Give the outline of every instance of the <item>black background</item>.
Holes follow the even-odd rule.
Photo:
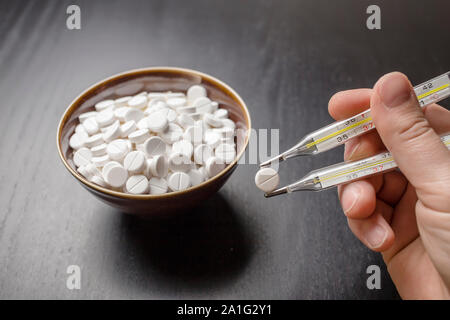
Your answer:
[[[280,129],[280,151],[292,146],[301,136],[330,122],[326,106],[332,94],[340,90],[372,86],[382,74],[395,70],[403,71],[416,84],[449,70],[449,1],[299,1],[198,1],[150,1],[0,1],[0,298],[67,298],[302,299],[394,299],[398,296],[379,255],[371,252],[359,243],[349,231],[334,189],[318,193],[299,193],[267,200],[253,185],[257,165],[241,165],[220,192],[199,208],[176,219],[144,221],[122,214],[97,201],[74,181],[58,158],[55,141],[57,123],[68,104],[84,89],[107,76],[133,68],[165,65],[192,68],[215,76],[232,86],[248,104],[254,127]],[[313,169],[343,160],[341,148],[313,158],[299,158],[285,163],[281,169],[283,184],[294,180]],[[80,265],[82,272],[82,289],[71,291],[66,288],[66,267],[72,264]],[[366,286],[366,267],[372,264],[382,266],[382,289],[370,291]],[[366,27],[366,9],[371,3],[381,6],[382,30],[369,31]],[[82,29],[70,31],[66,27],[66,8],[70,3],[81,6]]]

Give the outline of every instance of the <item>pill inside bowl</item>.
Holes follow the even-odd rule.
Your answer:
[[[143,91],[133,95],[126,95],[99,101],[91,108],[78,115],[75,129],[69,138],[69,157],[77,168],[78,173],[91,182],[108,189],[131,194],[159,194],[184,190],[197,185],[215,176],[236,158],[235,122],[229,118],[228,110],[220,107],[220,103],[209,98],[206,90],[202,85],[192,85],[185,91]]]

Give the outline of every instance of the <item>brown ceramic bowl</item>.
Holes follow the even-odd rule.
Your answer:
[[[209,197],[220,189],[230,176],[236,167],[238,161],[244,153],[248,145],[251,122],[248,110],[242,98],[231,88],[220,80],[206,74],[193,70],[170,67],[154,67],[133,70],[115,75],[97,83],[83,92],[72,102],[64,113],[59,124],[57,134],[57,145],[60,157],[68,171],[90,192],[104,202],[125,212],[146,216],[166,215],[176,212],[180,212],[193,207]],[[105,99],[115,99],[119,97],[136,94],[142,91],[185,91],[194,84],[200,84],[207,89],[208,97],[218,102],[220,107],[229,110],[229,117],[236,123],[237,135],[237,158],[217,175],[198,185],[183,191],[167,193],[160,195],[132,195],[107,189],[90,182],[78,173],[72,159],[72,150],[69,146],[69,139],[78,123],[78,115],[87,111],[94,110],[94,105],[98,102]]]

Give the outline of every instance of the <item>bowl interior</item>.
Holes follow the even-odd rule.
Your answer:
[[[64,114],[58,129],[59,134],[58,145],[66,163],[73,169],[75,176],[86,184],[91,184],[76,171],[76,167],[73,161],[72,150],[69,145],[69,139],[79,122],[78,117],[82,113],[95,110],[94,105],[101,100],[117,98],[136,94],[142,91],[161,91],[186,92],[189,87],[195,84],[199,84],[205,87],[209,98],[219,103],[219,107],[227,109],[230,117],[236,124],[236,133],[237,159],[241,156],[248,143],[248,129],[250,129],[250,121],[247,109],[241,98],[229,87],[213,77],[192,70],[176,68],[150,68],[129,71],[109,78],[94,85],[81,94],[70,106]],[[234,162],[225,167],[225,171],[236,162]],[[99,189],[108,190],[100,187],[95,186]]]

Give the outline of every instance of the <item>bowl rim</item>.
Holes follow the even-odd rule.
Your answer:
[[[229,171],[233,169],[245,152],[249,143],[251,128],[251,118],[247,106],[244,101],[236,91],[224,82],[212,76],[202,72],[186,68],[165,66],[158,66],[154,67],[148,67],[133,69],[112,75],[97,82],[80,93],[69,105],[65,110],[60,119],[57,129],[56,141],[59,157],[68,171],[79,181],[88,187],[94,189],[95,191],[115,197],[137,200],[144,200],[168,198],[192,192],[199,189],[208,184],[209,184],[223,176]],[[147,72],[160,72],[179,73],[198,76],[204,78],[218,86],[222,90],[232,95],[233,99],[237,100],[239,106],[243,109],[247,127],[244,145],[242,149],[236,156],[234,160],[229,164],[219,173],[213,177],[197,185],[181,191],[171,192],[157,195],[147,194],[140,194],[136,195],[112,190],[102,187],[91,182],[82,176],[69,165],[62,151],[61,143],[62,137],[62,130],[68,119],[76,109],[75,106],[83,97],[101,87],[107,82],[118,79],[125,76],[130,76],[137,73],[144,73]]]

